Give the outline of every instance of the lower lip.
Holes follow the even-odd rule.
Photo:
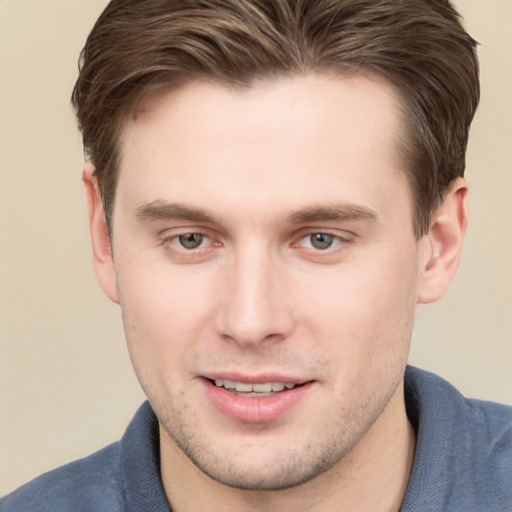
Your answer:
[[[315,382],[310,382],[289,390],[278,392],[272,395],[263,397],[248,397],[234,394],[222,387],[218,387],[207,379],[202,379],[206,393],[215,406],[225,415],[231,418],[241,421],[251,423],[262,423],[274,420],[282,416],[295,406],[313,386]]]

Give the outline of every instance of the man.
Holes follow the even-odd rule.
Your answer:
[[[464,399],[452,386],[431,374],[406,366],[416,304],[437,301],[446,291],[457,268],[465,230],[467,185],[463,177],[468,130],[480,96],[474,42],[464,31],[452,6],[443,0],[282,0],[112,1],[101,16],[86,43],[73,99],[89,163],[83,172],[96,274],[106,295],[121,306],[128,347],[134,368],[149,401],[140,408],[121,441],[89,457],[39,477],[0,502],[0,510],[135,510],[140,511],[293,510],[337,511],[512,510],[512,411],[504,406]]]

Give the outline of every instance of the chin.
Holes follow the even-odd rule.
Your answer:
[[[247,447],[231,447],[231,453],[218,445],[212,450],[212,442],[195,442],[190,438],[175,431],[171,433],[164,427],[165,434],[172,443],[205,475],[216,482],[229,487],[241,490],[258,491],[272,491],[293,488],[314,479],[334,467],[347,454],[351,447],[357,440],[352,438],[344,444],[339,442],[339,438],[316,443],[310,441],[296,444],[301,448],[285,447],[280,443],[281,449],[268,447],[262,448],[257,454],[249,455]]]

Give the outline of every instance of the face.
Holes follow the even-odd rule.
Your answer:
[[[408,352],[417,293],[420,250],[413,233],[411,192],[396,147],[400,129],[399,110],[394,92],[382,82],[361,77],[309,76],[263,82],[242,91],[204,83],[191,83],[165,96],[125,129],[113,222],[113,247],[116,288],[112,295],[121,305],[129,351],[139,379],[161,423],[163,448],[178,446],[198,468],[219,482],[245,489],[276,489],[296,485],[336,466],[376,430],[390,408],[400,402],[401,384]]]

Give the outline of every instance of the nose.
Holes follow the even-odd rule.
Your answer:
[[[231,340],[246,347],[258,346],[263,343],[274,342],[287,338],[292,332],[294,325],[293,313],[288,292],[285,273],[273,256],[257,249],[244,251],[231,259],[223,276],[220,304],[216,317],[216,330],[223,338]]]

